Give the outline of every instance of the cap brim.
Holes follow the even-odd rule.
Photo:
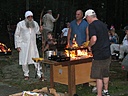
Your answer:
[[[84,19],[86,19],[85,15],[83,18]]]

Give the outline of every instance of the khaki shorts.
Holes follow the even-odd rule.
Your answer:
[[[91,78],[96,79],[103,79],[105,77],[109,77],[109,68],[111,61],[111,60],[109,57],[108,59],[102,60],[94,60],[92,61],[91,74]]]

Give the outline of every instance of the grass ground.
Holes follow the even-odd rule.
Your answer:
[[[37,80],[35,81],[31,79],[28,81],[24,81],[22,75],[21,67],[18,64],[18,53],[14,50],[12,55],[10,56],[1,56],[0,61],[0,82],[2,82],[10,85],[13,86],[17,87],[22,90],[32,90],[37,88],[39,89],[43,87],[49,87],[50,85],[49,81],[41,82],[40,82]],[[121,67],[121,63],[120,65],[117,61],[113,61],[111,64],[110,69],[110,75],[109,90],[112,95],[113,96],[128,96],[128,81],[126,79],[126,73]],[[89,88],[88,84],[79,84],[81,85],[77,85],[77,90],[76,90],[78,95],[81,96],[96,96],[96,94],[91,92],[92,88],[91,85]],[[58,84],[60,83],[55,83],[55,88],[58,92],[62,92],[63,93],[68,91],[68,87],[66,85]],[[8,74],[11,75],[16,75],[15,70],[17,70],[19,71],[18,76],[12,77],[11,76],[7,78],[5,73],[6,73],[5,70],[11,70],[13,67],[14,69],[14,65],[18,66],[13,70],[11,71],[15,71],[14,72]],[[30,67],[33,68],[33,66]],[[10,69],[8,68],[12,68]],[[6,69],[4,70],[2,69]]]

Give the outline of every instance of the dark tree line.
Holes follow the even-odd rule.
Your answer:
[[[29,0],[27,1],[29,1],[29,8],[34,14],[34,19],[38,22],[39,22],[40,14],[45,5],[45,8],[44,13],[47,11],[45,10],[52,9],[53,11],[54,18],[59,12],[60,16],[59,20],[56,25],[58,30],[56,31],[60,31],[65,24],[65,22],[69,21],[69,22],[75,18],[75,12],[77,9],[81,9],[85,12],[87,9],[91,8],[95,10],[97,12],[98,18],[105,22],[108,26],[109,28],[112,24],[113,25],[117,28],[115,29],[120,29],[127,25],[128,20],[127,15],[128,17],[128,9],[127,4],[128,6],[128,0],[97,0],[99,1],[93,0]],[[4,26],[2,28],[6,27],[7,24],[15,24],[21,20],[24,19],[24,14],[27,9],[26,2],[27,0],[7,0],[2,0],[0,3],[0,26]]]
[[[107,15],[106,14],[107,18],[107,21],[109,25],[111,24],[116,25],[114,26],[118,29],[124,28],[124,26],[128,25],[128,10],[127,12],[128,8],[127,4],[128,6],[128,1],[126,0],[108,0],[108,5],[106,6],[108,6],[106,11]]]
[[[25,11],[29,9],[30,10],[34,13],[34,19],[39,23],[40,18],[40,14],[42,10],[44,7],[45,6],[44,12],[45,14],[47,10],[50,9],[53,11],[53,16],[56,17],[58,13],[60,14],[60,18],[59,19],[55,25],[54,33],[58,38],[59,34],[60,36],[61,30],[64,26],[66,22],[68,22],[72,21],[75,17],[75,12],[77,9],[81,9],[85,12],[86,10],[90,8],[95,10],[99,19],[106,23],[108,26],[109,29],[111,25],[114,25],[116,29],[118,29],[119,30],[124,28],[124,26],[128,25],[128,9],[127,4],[128,6],[128,0],[2,0],[0,3],[0,42],[2,42],[8,45],[9,45],[9,37],[8,37],[10,33],[7,30],[7,25],[16,25],[20,20],[24,19],[24,15]],[[122,33],[123,32],[119,31],[119,35],[123,37]],[[14,31],[15,30],[11,31],[14,32]]]

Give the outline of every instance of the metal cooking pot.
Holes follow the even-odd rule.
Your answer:
[[[46,51],[46,57],[48,60],[48,58],[52,56],[50,55],[56,55],[56,52],[54,51]]]

